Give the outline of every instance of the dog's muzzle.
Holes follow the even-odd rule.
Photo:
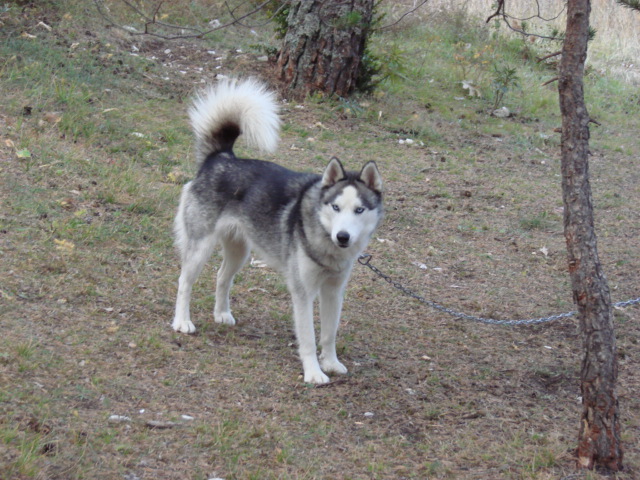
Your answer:
[[[341,231],[337,233],[336,237],[338,246],[342,248],[346,248],[349,246],[350,236],[348,232],[344,231]]]

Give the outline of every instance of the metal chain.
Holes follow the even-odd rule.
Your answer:
[[[371,254],[363,254],[357,259],[360,264],[367,267],[384,280],[395,288],[407,295],[432,308],[448,314],[456,318],[468,320],[491,325],[500,325],[515,326],[540,324],[571,317],[577,314],[577,310],[565,313],[539,318],[520,320],[499,320],[475,316],[467,314],[450,309],[430,300],[428,300],[397,282],[370,263],[372,256]],[[620,308],[633,305],[640,304],[640,298],[616,303],[612,306]]]

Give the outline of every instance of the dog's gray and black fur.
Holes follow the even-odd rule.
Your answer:
[[[332,158],[322,175],[296,172],[267,161],[235,158],[232,148],[240,133],[262,150],[273,150],[278,143],[279,120],[274,95],[256,80],[230,81],[221,83],[196,99],[190,113],[196,139],[198,173],[195,178],[184,186],[174,229],[182,263],[173,329],[190,334],[196,330],[190,318],[189,305],[192,286],[216,245],[221,245],[223,260],[218,273],[214,318],[217,323],[236,324],[229,307],[229,292],[235,275],[247,260],[252,249],[263,260],[284,275],[292,297],[296,332],[306,382],[320,384],[330,381],[324,372],[346,373],[347,369],[337,360],[335,344],[345,287],[354,262],[365,247],[382,217],[382,180],[374,162],[367,162],[360,172],[346,172],[338,159]],[[317,296],[320,301],[320,345],[322,352],[318,361],[313,323],[313,302]]]

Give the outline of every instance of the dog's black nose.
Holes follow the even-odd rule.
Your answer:
[[[350,237],[349,233],[345,231],[341,231],[337,233],[336,237],[338,241],[339,246],[342,247],[347,247],[349,243]]]

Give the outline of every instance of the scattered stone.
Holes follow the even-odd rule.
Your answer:
[[[498,118],[507,118],[511,116],[511,114],[510,110],[506,107],[502,107],[498,109],[497,109],[492,112],[492,115]]]
[[[179,427],[183,425],[183,423],[167,421],[163,422],[164,421],[149,420],[145,422],[145,425],[151,428],[160,429],[167,429],[172,428]]]
[[[109,422],[114,423],[127,423],[131,422],[131,418],[127,416],[121,415],[111,415],[108,420]]]

